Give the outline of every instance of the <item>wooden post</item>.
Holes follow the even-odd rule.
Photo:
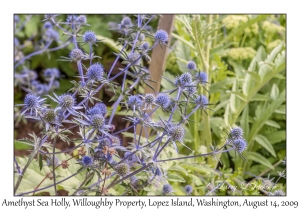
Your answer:
[[[159,92],[161,83],[162,76],[165,70],[167,55],[168,49],[169,48],[164,45],[160,46],[161,45],[158,45],[153,49],[151,57],[151,62],[149,68],[150,75],[152,80],[156,82],[156,83],[151,82],[150,85],[154,88],[155,92]],[[172,30],[175,17],[175,15],[168,15],[166,14],[161,16],[158,25],[158,29],[156,30],[162,29],[166,31],[168,33],[169,37],[168,43],[170,43]],[[154,92],[151,88],[145,85],[145,92],[143,93],[150,93]],[[137,134],[141,133],[140,132],[141,127],[142,126],[138,125],[136,131]],[[146,134],[143,128],[142,135],[144,138]]]
[[[151,79],[157,82],[158,83],[150,83],[151,85],[155,90],[157,92],[159,91],[162,77],[163,74],[165,69],[167,55],[168,47],[162,45],[162,49],[160,45],[158,45],[153,49],[152,53],[151,62],[149,67],[149,71],[151,76]],[[165,30],[169,35],[169,44],[170,42],[171,36],[175,15],[162,15],[162,16],[159,21],[158,26],[158,30],[161,29]],[[146,86],[145,89],[145,93],[150,93],[154,91],[150,88],[150,87]]]

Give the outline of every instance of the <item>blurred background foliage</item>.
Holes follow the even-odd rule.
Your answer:
[[[191,120],[186,126],[185,142],[192,152],[184,147],[180,147],[180,154],[197,154],[210,152],[212,147],[220,147],[225,143],[228,130],[232,127],[239,126],[244,129],[244,137],[248,143],[248,148],[243,155],[247,162],[233,152],[223,153],[217,156],[220,162],[215,159],[202,157],[166,163],[167,179],[173,186],[175,195],[182,195],[186,184],[192,185],[194,189],[193,195],[201,195],[210,194],[227,195],[230,187],[240,184],[240,180],[251,181],[258,183],[262,180],[254,180],[255,175],[276,179],[281,178],[277,173],[285,170],[285,165],[279,163],[286,157],[286,68],[285,64],[286,32],[286,15],[176,15],[173,33],[164,76],[172,80],[177,76],[187,71],[186,66],[188,61],[193,60],[197,63],[198,69],[206,72],[209,76],[208,92],[202,88],[199,93],[209,95],[210,107],[214,112],[209,110],[207,115],[199,110],[192,115]],[[95,32],[106,44],[101,43],[94,50],[96,55],[102,57],[101,62],[107,70],[115,58],[114,52],[118,48],[116,40],[120,35],[115,31],[109,29],[122,19],[123,15],[87,15],[89,27],[87,29]],[[71,44],[66,48],[53,52],[35,56],[24,64],[29,68],[37,72],[41,81],[43,81],[42,72],[47,68],[58,68],[62,75],[59,88],[55,90],[57,94],[65,93],[74,85],[70,82],[77,73],[77,64],[57,61],[59,57],[68,55],[73,46]],[[43,15],[33,15],[23,29],[14,35],[23,47],[23,53],[28,54],[36,50],[39,44],[40,37],[39,32],[43,30]],[[22,103],[25,91],[15,85],[15,104]],[[260,190],[247,188],[242,195],[256,195],[261,194]],[[169,88],[170,84],[163,78],[161,86],[162,91]],[[144,195],[155,195],[155,189],[145,189]],[[173,157],[179,157],[176,152],[170,147],[167,152]],[[228,189],[212,190],[221,183],[226,185]],[[154,31],[157,27],[158,17],[150,23]],[[285,189],[285,179],[280,179],[278,184]],[[26,19],[28,15],[19,15],[21,22]],[[156,116],[167,116],[161,109]],[[29,149],[20,145],[16,150]],[[65,20],[66,15],[60,15],[59,19]],[[105,96],[102,92],[101,100],[106,101]],[[18,66],[16,73],[21,72],[22,68]],[[119,110],[119,116],[125,113]],[[86,46],[82,46],[83,50],[87,50]],[[231,194],[239,193],[231,190]],[[65,37],[60,34],[61,40]],[[130,137],[130,133],[124,134]]]

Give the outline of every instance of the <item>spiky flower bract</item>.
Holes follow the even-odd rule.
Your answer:
[[[89,80],[100,81],[103,76],[104,69],[103,67],[100,63],[96,63],[94,64],[93,64],[89,67],[87,72],[87,76]]]
[[[76,100],[75,99],[72,95],[68,94],[64,94],[60,96],[59,97],[60,104],[63,109],[72,109],[75,104],[76,104]]]
[[[70,52],[69,56],[73,61],[77,61],[81,60],[84,56],[84,55],[81,49],[75,49]]]
[[[187,65],[187,68],[190,70],[196,70],[197,68],[196,63],[193,61],[189,61]]]
[[[85,166],[91,166],[93,162],[93,159],[89,156],[83,156],[82,159],[82,164]]]
[[[126,163],[121,163],[115,166],[115,168],[116,172],[121,176],[125,176],[129,173],[130,169],[130,166]]]
[[[163,184],[162,192],[163,190],[163,194],[169,194],[173,192],[173,189],[171,185],[169,184],[165,184],[164,186]]]
[[[243,139],[237,139],[233,141],[233,145],[235,150],[239,153],[242,153],[247,147],[247,142]]]
[[[185,190],[188,196],[189,195],[191,194],[193,190],[192,186],[188,185],[185,186]]]
[[[195,79],[196,81],[202,85],[206,84],[208,80],[207,74],[204,72],[198,72],[197,74],[196,72]]]
[[[91,31],[86,31],[83,36],[83,41],[87,43],[95,43],[97,40],[95,33]]]
[[[154,36],[155,40],[163,43],[166,43],[168,40],[169,39],[168,34],[165,30],[160,29],[160,30],[157,31]]]
[[[159,105],[164,108],[167,108],[170,102],[170,99],[168,95],[164,93],[159,93],[161,94],[158,94],[155,100],[155,103]]]
[[[180,125],[176,125],[176,126],[171,127],[169,131],[169,136],[173,141],[177,140],[181,141],[184,136],[185,132],[184,128]]]

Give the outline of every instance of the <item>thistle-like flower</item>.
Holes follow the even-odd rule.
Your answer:
[[[197,68],[196,63],[193,61],[189,61],[187,65],[187,68],[190,70],[196,70]]]
[[[85,167],[91,166],[93,163],[93,159],[89,156],[83,156],[81,162]]]
[[[130,166],[126,163],[121,163],[115,166],[115,170],[119,175],[124,177],[125,176],[129,173],[130,169]]]
[[[200,106],[201,109],[205,109],[206,108],[208,104],[208,100],[206,96],[202,95],[201,95],[197,97],[195,101],[195,105],[196,103],[199,107]]]
[[[208,83],[208,78],[206,73],[204,72],[199,72],[195,74],[195,78],[196,82],[200,83],[198,84],[204,85]]]
[[[161,93],[157,95],[155,102],[157,104],[163,108],[167,108],[169,106],[170,100],[169,96],[168,95],[164,93]]]
[[[129,95],[128,101],[128,103],[127,101],[129,107],[134,108],[132,109],[138,108],[143,105],[143,103],[140,97],[141,96],[135,95],[131,95],[130,97]]]
[[[232,128],[230,131],[229,136],[231,140],[238,139],[244,138],[243,137],[243,131],[241,127],[234,127],[236,128]]]
[[[180,125],[176,125],[176,126],[171,127],[169,131],[169,138],[174,141],[179,140],[177,141],[182,141],[182,140],[184,136],[185,132],[184,128]]]
[[[243,139],[237,139],[235,140],[234,140],[232,144],[233,144],[235,150],[240,154],[247,148],[247,142]]]
[[[100,114],[102,114],[104,116],[107,112],[107,108],[105,104],[103,103],[97,103],[94,107],[98,108],[100,110]]]
[[[193,190],[192,186],[188,185],[185,186],[185,193],[186,191],[187,195],[190,195],[191,194]]]
[[[55,110],[55,111],[60,110],[64,111],[63,112],[67,111],[72,114],[74,115],[78,115],[78,114],[75,110],[81,109],[83,107],[79,106],[76,106],[76,101],[74,97],[70,94],[65,94],[58,96],[54,93],[55,98],[49,95],[50,98],[59,104],[59,105]]]
[[[96,64],[92,64],[88,69],[87,74],[88,79],[92,81],[100,81],[103,77],[104,68],[103,67],[100,63],[94,63]]]
[[[84,42],[93,44],[96,43],[97,39],[95,33],[91,31],[86,31],[83,36],[83,40]]]
[[[38,113],[41,108],[43,108],[42,103],[47,99],[41,99],[37,96],[33,95],[35,94],[28,93],[25,97],[24,102],[24,104],[19,104],[14,106],[24,106],[23,110],[21,114],[22,115],[28,111],[30,110],[30,115],[33,115],[33,113],[37,116]]]
[[[82,60],[84,57],[83,51],[80,49],[73,49],[70,53],[69,55],[70,59],[77,62],[78,61]]]
[[[144,104],[145,108],[143,109],[147,110],[150,109],[151,111],[152,107],[152,104],[154,104],[156,98],[154,94],[150,93],[148,93],[143,97],[144,101]]]
[[[164,30],[161,29],[157,31],[154,36],[155,40],[161,43],[165,43],[168,42],[169,36],[168,38],[168,33]]]
[[[190,73],[186,72],[187,73],[182,74],[179,79],[180,79],[180,83],[183,85],[189,85],[192,81],[192,75]]]
[[[173,192],[173,189],[171,185],[170,184],[167,184],[163,185],[162,191],[164,195],[165,195],[169,194]]]

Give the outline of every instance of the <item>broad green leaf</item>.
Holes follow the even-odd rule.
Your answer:
[[[279,90],[278,86],[274,83],[272,87],[270,95],[272,100],[277,100],[277,99],[279,95]]]
[[[190,174],[188,175],[191,180],[191,183],[193,183],[197,186],[199,186],[203,183],[201,179],[197,176],[193,174]]]
[[[179,171],[185,174],[186,176],[188,173],[184,168],[179,165],[175,165],[171,167],[167,170],[172,171]]]
[[[185,183],[186,182],[184,178],[176,174],[171,173],[170,172],[167,176],[168,181],[177,182],[181,182]]]
[[[230,99],[230,108],[232,112],[232,113],[236,113],[239,106],[239,100],[237,95],[235,94],[231,94]],[[235,79],[233,83],[232,90],[231,92],[236,93],[238,90],[238,79]]]
[[[265,124],[273,127],[278,128],[280,129],[280,125],[276,122],[272,120],[267,120],[265,123]]]
[[[273,145],[282,141],[286,140],[286,131],[276,131],[278,132],[274,132],[267,134],[265,134],[266,138],[269,139],[270,143]]]
[[[272,145],[268,139],[264,136],[260,134],[259,134],[257,135],[256,135],[254,139],[264,148],[268,151],[275,157],[276,157],[276,154],[274,149]]]
[[[269,162],[269,160],[265,158],[265,157],[258,153],[254,152],[247,152],[246,154],[245,152],[245,157],[249,160],[251,160],[266,166],[269,168],[274,170],[274,169],[273,165]]]

